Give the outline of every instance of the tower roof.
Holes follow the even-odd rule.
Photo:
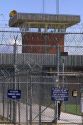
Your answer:
[[[76,24],[80,22],[80,16],[78,15],[62,15],[58,14],[60,15],[51,14],[47,14],[33,13],[17,13],[17,11],[15,15],[15,12],[13,16],[10,12],[9,26],[12,27],[19,27],[24,25],[24,26],[26,25],[27,27],[34,28],[39,28],[37,27],[44,28],[44,27],[51,28],[60,28],[60,29],[69,27]]]

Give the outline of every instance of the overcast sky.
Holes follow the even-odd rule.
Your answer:
[[[0,0],[0,25],[2,22],[2,20],[6,20],[7,23],[9,19],[9,13],[11,10],[15,10],[19,12],[24,12],[28,13],[26,12],[30,13],[34,12],[35,13],[42,13],[43,11],[43,0]],[[60,15],[61,14],[65,14],[80,15],[81,17],[81,23],[83,20],[83,0],[59,0]],[[55,14],[56,12],[56,0],[44,0],[44,13],[51,13]]]

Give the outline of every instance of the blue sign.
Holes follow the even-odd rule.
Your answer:
[[[53,87],[51,90],[51,97],[52,101],[68,101],[68,94],[69,96],[68,89],[66,88]]]
[[[21,97],[21,90],[13,90],[9,89],[7,93],[7,97],[11,99],[20,99]]]

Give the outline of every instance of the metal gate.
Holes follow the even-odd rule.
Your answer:
[[[68,124],[72,125],[76,124],[79,125],[83,124],[82,111],[82,103],[83,83],[82,85],[83,79],[83,48],[82,44],[83,38],[83,34],[81,33],[62,33],[64,36],[64,47],[61,42],[63,42],[63,36],[60,37],[60,33],[56,41],[56,38],[58,34],[50,38],[46,35],[44,36],[45,38],[46,44],[44,45],[22,45],[22,40],[26,40],[22,37],[21,36],[21,32],[13,31],[3,31],[5,32],[0,32],[1,40],[2,42],[0,46],[0,101],[0,115],[2,119],[9,123],[17,124],[22,125],[33,125],[33,124],[37,125],[50,124],[48,125],[55,124],[61,125],[64,124],[68,125]],[[67,88],[68,90],[68,101],[62,100],[61,107],[60,119],[58,119],[58,104],[62,97],[60,97],[60,99],[54,101],[51,99],[52,95],[51,96],[51,91],[53,87],[62,88]],[[42,41],[42,34],[41,34],[35,39],[38,40],[41,38]],[[34,40],[35,32],[31,39],[29,40]],[[12,44],[8,43],[9,40]],[[55,46],[55,42],[58,42]],[[50,42],[53,42],[51,45]],[[3,37],[2,39],[2,35],[3,33]],[[59,42],[62,44],[58,44]]]

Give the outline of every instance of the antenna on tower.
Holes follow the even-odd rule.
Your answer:
[[[59,0],[56,0],[56,14],[59,14]]]
[[[43,1],[43,15],[44,13],[44,0]]]

